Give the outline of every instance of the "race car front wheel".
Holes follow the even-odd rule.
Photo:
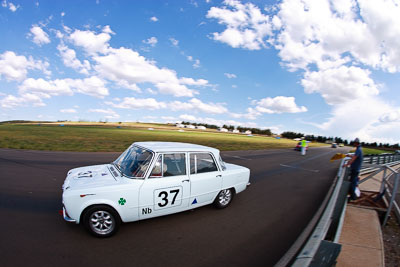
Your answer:
[[[221,190],[217,196],[214,202],[214,204],[217,208],[221,209],[226,207],[230,204],[232,200],[234,195],[234,191],[231,189],[223,189],[225,190]]]
[[[104,205],[99,205],[88,208],[85,212],[83,218],[83,223],[86,229],[93,235],[97,237],[109,237],[117,232],[120,224],[120,220],[118,214],[111,207]]]

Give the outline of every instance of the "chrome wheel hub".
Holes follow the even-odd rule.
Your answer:
[[[90,217],[90,221],[89,225],[90,227],[95,233],[104,235],[109,233],[114,229],[115,225],[114,219],[112,215],[109,212],[105,211],[95,211]]]
[[[224,206],[228,204],[231,200],[232,196],[231,190],[227,189],[223,190],[222,190],[219,195],[219,203]]]

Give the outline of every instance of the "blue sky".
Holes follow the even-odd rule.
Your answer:
[[[0,121],[20,119],[31,120],[65,120],[167,122],[187,121],[269,128],[274,132],[293,131],[326,136],[339,136],[349,139],[356,137],[368,142],[400,143],[400,95],[399,90],[400,72],[400,5],[391,1],[342,0],[226,1],[205,0],[191,1],[108,1],[99,0],[75,2],[67,1],[16,1],[0,0]]]

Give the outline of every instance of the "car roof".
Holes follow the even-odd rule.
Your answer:
[[[150,142],[136,142],[132,144],[135,145],[145,148],[146,148],[155,152],[180,152],[178,151],[187,152],[212,152],[217,155],[219,155],[219,150],[215,148],[200,145],[187,143],[175,142],[157,142],[154,141]]]

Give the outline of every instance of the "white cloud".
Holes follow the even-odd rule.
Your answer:
[[[116,119],[120,118],[120,115],[114,111],[110,109],[89,109],[88,112],[94,113],[98,113],[105,114],[105,118],[110,119]]]
[[[332,114],[329,119],[325,122],[319,124],[311,123],[328,134],[333,132],[337,135],[349,139],[353,139],[357,136],[366,142],[389,142],[391,143],[398,142],[398,138],[394,138],[393,131],[396,133],[400,130],[400,125],[396,120],[396,112],[400,109],[387,104],[377,97],[367,96],[360,99],[346,102],[342,104],[334,105]]]
[[[330,1],[326,0],[314,1],[284,0],[281,5],[276,19],[281,27],[277,39],[276,48],[280,50],[280,56],[287,66],[294,70],[307,68],[311,64],[317,64],[318,68],[337,67],[351,61],[375,68],[379,68],[391,72],[396,72],[400,70],[400,53],[398,49],[400,41],[397,37],[400,33],[400,16],[400,6],[392,1],[385,1],[373,2],[364,0],[350,1]]]
[[[60,112],[63,113],[77,113],[77,110],[72,108],[70,109],[61,109]]]
[[[64,38],[65,35],[64,35],[61,31],[57,30],[54,32],[56,33],[56,37],[60,39]]]
[[[178,47],[179,43],[179,41],[173,38],[171,38],[169,39],[172,45],[176,47]]]
[[[9,5],[9,9],[13,12],[14,12],[21,6],[18,6],[20,5],[16,6],[12,3],[10,1]]]
[[[302,85],[306,93],[320,93],[327,103],[328,104],[333,105],[371,95],[379,95],[378,85],[370,78],[370,72],[371,71],[352,66],[350,67],[342,66],[338,68],[332,68],[324,70],[311,72],[306,72],[301,82]]]
[[[220,114],[227,113],[228,111],[224,104],[220,103],[205,103],[200,100],[196,98],[192,98],[187,102],[174,101],[169,103],[169,108],[174,111],[186,110],[195,111],[214,114]]]
[[[224,73],[225,76],[230,79],[235,78],[236,78],[238,77],[234,74],[228,73]]]
[[[179,117],[180,119],[190,121],[195,122],[197,118],[195,116],[186,114],[181,115]]]
[[[186,56],[187,60],[191,62],[194,62],[194,64],[192,65],[195,69],[200,67],[200,60],[196,59],[195,59],[191,56]]]
[[[154,90],[150,88],[147,88],[146,91],[151,94],[153,95],[157,95],[157,92]]]
[[[192,64],[193,68],[195,68],[196,69],[200,67],[200,60],[199,59],[195,59],[194,62],[193,66]]]
[[[48,81],[41,78],[37,79],[29,78],[24,81],[19,87],[19,93],[22,95],[28,93],[36,95],[42,98],[50,98],[51,96],[68,95],[73,95],[74,92],[85,94],[96,97],[101,98],[108,95],[108,90],[105,86],[104,81],[99,78],[95,76],[83,79],[60,79],[52,80]]]
[[[33,39],[32,41],[36,44],[40,46],[44,44],[47,44],[51,42],[47,33],[40,27],[36,25],[33,25],[30,30],[30,35],[31,35]]]
[[[1,7],[7,8],[7,6],[9,10],[13,12],[16,12],[19,7],[20,9],[20,5],[16,5],[9,1],[3,0],[1,4],[3,6]]]
[[[150,19],[150,21],[155,22],[159,21],[158,20],[158,18],[154,16],[153,15]]]
[[[303,0],[285,0],[277,6],[278,12],[271,11],[273,17],[272,21],[275,32],[270,31],[269,17],[252,4],[242,4],[238,1],[225,1],[222,8],[212,7],[208,13],[207,18],[218,18],[220,24],[224,24],[227,28],[223,33],[215,35],[221,38],[226,34],[225,42],[234,47],[243,47],[241,39],[244,29],[249,28],[249,18],[263,22],[259,26],[264,29],[265,38],[270,38],[285,65],[291,71],[302,69],[306,72],[302,83],[307,93],[317,92],[321,94],[328,104],[334,104],[341,101],[368,94],[378,94],[378,87],[370,77],[370,72],[361,66],[347,66],[352,62],[363,63],[375,68],[380,66],[392,71],[394,67],[386,58],[389,53],[392,58],[397,58],[398,38],[392,38],[386,27],[380,35],[374,28],[375,21],[382,22],[386,20],[386,26],[393,27],[400,18],[394,14],[400,8],[391,3],[385,2],[383,10],[388,11],[388,17],[386,18],[385,13],[367,1],[359,0],[360,11],[355,1],[347,1],[343,2],[324,0],[319,1]],[[366,17],[365,21],[360,19],[360,15]],[[384,40],[391,40],[388,46]],[[381,40],[377,40],[376,36],[381,36]],[[399,31],[393,28],[391,32]],[[235,37],[229,40],[228,36]],[[384,67],[386,63],[391,66]],[[389,11],[390,7],[393,11]]]
[[[303,106],[299,107],[296,105],[294,97],[276,96],[278,97],[272,98],[268,97],[260,100],[258,101],[254,101],[252,102],[256,105],[255,110],[261,113],[273,114],[276,113],[280,114],[281,113],[293,113],[306,112],[307,108]]]
[[[396,110],[394,110],[390,112],[383,114],[379,119],[379,121],[383,123],[387,123],[400,122],[400,109]]]
[[[199,79],[195,80],[196,79],[183,77],[179,79],[179,82],[182,84],[196,86],[209,86],[209,85],[208,81],[203,79]]]
[[[62,59],[65,66],[70,67],[85,75],[89,75],[89,71],[91,68],[90,62],[88,60],[84,60],[83,63],[76,58],[76,54],[75,50],[69,48],[63,44],[58,44],[57,48],[60,53]]]
[[[155,63],[148,60],[133,50],[121,47],[120,49],[109,48],[107,55],[92,57],[98,63],[94,67],[102,77],[115,82],[124,81],[131,85],[141,83],[151,83],[158,89],[160,93],[173,95],[177,97],[188,96],[192,96],[197,93],[196,91],[188,88],[179,80],[175,71],[165,68],[158,68]]]
[[[91,76],[91,77],[83,79],[67,79],[67,81],[75,90],[77,92],[95,97],[100,98],[102,98],[110,94],[109,93],[109,92],[105,85],[106,85],[105,81],[102,79],[96,76]]]
[[[0,77],[4,76],[7,80],[12,81],[21,81],[25,79],[27,74],[28,70],[35,70],[33,69],[41,70],[45,75],[49,75],[52,73],[46,68],[50,67],[48,62],[44,62],[40,60],[35,60],[31,57],[27,58],[25,56],[17,55],[11,51],[7,51],[0,55]]]
[[[256,118],[262,115],[262,113],[253,108],[248,108],[247,111],[247,113],[230,113],[230,117],[231,116],[234,118],[244,118],[252,120],[258,119]]]
[[[42,98],[50,98],[51,96],[64,95],[72,95],[73,93],[70,84],[66,80],[58,79],[51,81],[47,81],[41,78],[38,79],[28,78],[19,86],[19,91],[20,95],[28,93],[34,94]]]
[[[397,2],[386,0],[378,1],[360,0],[344,1],[322,0],[283,0],[272,8],[264,8],[265,14],[259,14],[260,27],[264,30],[261,39],[249,38],[251,45],[247,45],[243,40],[244,33],[253,27],[248,19],[253,17],[248,10],[259,10],[250,4],[243,4],[234,0],[228,0],[220,7],[211,7],[206,17],[218,19],[218,23],[227,26],[223,32],[213,34],[213,39],[237,48],[258,49],[265,47],[267,42],[277,49],[283,65],[290,71],[301,71],[304,76],[300,81],[306,93],[319,93],[332,108],[331,117],[323,124],[313,124],[329,134],[333,132],[346,138],[353,138],[358,135],[368,140],[375,138],[389,140],[390,124],[392,128],[392,138],[398,127],[398,110],[380,98],[379,93],[382,86],[373,79],[373,71],[380,70],[391,73],[400,72],[400,41],[398,37],[400,33],[400,6]],[[274,107],[272,98],[255,107],[256,112],[272,113],[284,109],[299,112],[306,111],[305,107],[297,107],[293,101],[289,106]],[[363,117],[356,122],[346,117]],[[232,114],[240,117],[248,114]],[[248,32],[254,35],[257,31]]]
[[[140,87],[136,84],[133,83],[133,84],[128,83],[126,80],[119,80],[118,82],[117,80],[117,85],[123,88],[129,89],[136,92],[140,93],[141,91]]]
[[[266,38],[273,33],[269,16],[262,14],[259,8],[251,3],[242,4],[238,1],[234,0],[227,0],[223,2],[224,7],[220,8],[216,7],[212,7],[207,13],[206,17],[211,19],[212,18],[217,19],[219,24],[226,25],[226,29],[221,33],[215,32],[211,35],[213,39],[227,44],[235,48],[242,48],[250,50],[258,50],[266,46]]]
[[[400,72],[400,52],[398,48],[400,45],[400,41],[398,37],[400,34],[400,4],[394,1],[382,1],[378,4],[379,8],[377,8],[377,3],[364,0],[359,0],[360,12],[371,34],[368,36],[374,39],[365,41],[373,41],[374,46],[372,50],[367,51],[363,50],[358,51],[355,49],[354,53],[362,53],[361,55],[356,54],[354,55],[360,57],[362,62],[368,65],[374,66],[375,65],[390,72]],[[372,52],[376,56],[372,57],[368,54]],[[365,46],[368,44],[362,44]]]
[[[146,40],[143,40],[142,42],[151,46],[151,47],[155,47],[155,45],[156,45],[158,41],[156,37],[152,37]]]
[[[134,50],[122,47],[118,48],[110,47],[109,42],[111,38],[111,34],[115,34],[108,26],[104,26],[101,33],[97,33],[89,30],[84,31],[78,30],[73,31],[67,27],[64,27],[64,31],[70,35],[66,37],[62,34],[56,34],[61,38],[71,41],[75,46],[82,47],[89,56],[91,61],[88,60],[81,62],[77,59],[75,51],[69,48],[62,42],[58,47],[65,65],[72,67],[87,75],[89,70],[93,70],[102,78],[116,83],[116,85],[133,90],[141,93],[140,84],[149,83],[158,89],[159,93],[172,95],[176,97],[192,97],[199,92],[187,86],[210,86],[206,80],[202,79],[197,80],[185,77],[179,78],[175,71],[167,68],[161,68],[157,66],[155,62],[147,59]],[[157,42],[157,38],[152,37],[144,41],[147,44],[154,46]],[[200,61],[194,60],[194,67],[198,67]]]
[[[167,107],[166,103],[162,102],[159,102],[153,98],[147,98],[141,99],[133,97],[125,97],[121,102],[117,104],[110,102],[105,102],[106,104],[117,108],[130,109],[146,109],[155,110],[165,108]]]
[[[111,34],[115,34],[108,25],[102,28],[102,32],[98,34],[92,31],[86,30],[87,31],[76,30],[69,35],[69,40],[73,42],[77,46],[82,47],[88,54],[93,55],[100,53],[106,53],[109,48],[109,42],[111,38]]]
[[[275,45],[284,64],[291,70],[305,70],[304,77],[301,82],[306,93],[320,93],[327,103],[333,106],[331,116],[324,124],[313,124],[329,134],[333,132],[338,135],[351,139],[358,136],[369,142],[380,140],[388,142],[398,140],[393,133],[398,132],[399,128],[397,121],[397,110],[378,96],[380,87],[372,78],[371,70],[379,69],[391,73],[400,71],[400,54],[399,50],[400,18],[400,6],[392,1],[368,1],[364,0],[350,1],[309,1],[285,0],[280,5],[280,10],[275,19],[276,25],[280,26]]]
[[[36,95],[28,93],[27,93],[17,97],[12,95],[8,95],[2,99],[0,99],[0,106],[3,108],[15,108],[15,107],[28,105],[30,104],[34,106],[45,106],[40,97]]]
[[[153,98],[144,98],[126,97],[119,103],[106,102],[106,104],[117,108],[132,109],[148,109],[153,110],[164,109],[168,109],[174,111],[182,111],[182,110],[215,114],[222,114],[228,112],[227,108],[221,103],[205,103],[200,100],[196,98],[192,98],[187,102],[176,101],[166,102],[158,101]]]

